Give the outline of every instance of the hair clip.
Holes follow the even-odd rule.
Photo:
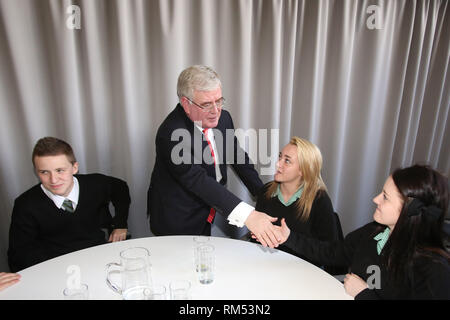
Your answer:
[[[409,203],[408,208],[407,215],[410,217],[417,216],[417,215],[425,213],[426,216],[432,218],[438,219],[441,215],[443,210],[439,208],[434,205],[427,205],[421,200],[417,198],[412,198],[413,200]]]

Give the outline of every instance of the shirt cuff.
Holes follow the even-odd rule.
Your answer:
[[[229,224],[234,225],[238,227],[243,227],[247,219],[251,212],[255,210],[255,208],[251,206],[244,202],[240,202],[233,210],[229,215],[227,219],[229,223]]]

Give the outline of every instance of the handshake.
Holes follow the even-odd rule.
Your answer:
[[[281,227],[273,224],[279,218],[272,217],[262,212],[254,210],[248,217],[245,224],[252,234],[252,238],[257,240],[265,247],[275,248],[286,241],[290,234],[290,230],[287,226],[284,217],[281,221]]]

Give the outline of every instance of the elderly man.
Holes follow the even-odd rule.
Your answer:
[[[253,196],[263,185],[247,154],[240,148],[237,140],[233,133],[234,128],[231,116],[224,108],[225,100],[222,94],[221,82],[216,72],[207,66],[191,66],[183,71],[178,77],[177,92],[180,101],[159,127],[156,137],[156,159],[148,192],[148,214],[150,218],[150,228],[155,235],[189,234],[200,235],[210,235],[215,213],[218,212],[226,216],[230,224],[240,227],[246,226],[260,241],[264,246],[278,247],[279,229],[271,223],[278,220],[256,210],[226,189],[227,176],[226,163],[230,164]]]

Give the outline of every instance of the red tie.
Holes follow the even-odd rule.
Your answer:
[[[209,128],[205,128],[207,129],[203,129],[203,133],[205,137],[207,142],[210,149],[211,155],[213,159],[214,163],[214,167],[216,165],[214,151],[211,143],[209,139],[208,140],[208,135],[207,133]],[[213,222],[215,215],[216,212],[214,208],[211,208],[210,211],[209,215],[207,219],[208,222],[211,223]]]

